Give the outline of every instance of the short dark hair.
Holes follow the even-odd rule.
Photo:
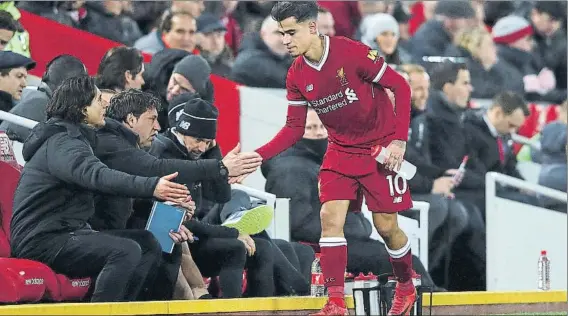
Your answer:
[[[47,118],[59,118],[65,121],[76,124],[84,122],[86,117],[85,108],[89,106],[95,97],[97,89],[94,78],[87,76],[82,76],[65,79],[54,92],[47,106]]]
[[[119,90],[125,89],[126,82],[125,73],[126,71],[130,71],[131,75],[135,76],[142,71],[143,65],[143,57],[140,51],[134,47],[119,46],[109,50],[102,59],[99,65],[96,78],[96,83],[99,88]]]
[[[457,79],[460,70],[468,70],[467,64],[463,63],[457,63],[449,61],[444,61],[434,66],[430,74],[432,89],[437,90],[442,90],[446,83],[455,83]]]
[[[46,66],[46,70],[43,75],[42,81],[46,83],[53,92],[65,79],[75,77],[84,76],[88,75],[85,65],[79,59],[74,56],[65,54],[54,57]]]
[[[165,33],[170,32],[173,26],[173,22],[172,21],[175,16],[179,16],[183,15],[188,16],[195,20],[196,19],[193,15],[188,12],[182,11],[178,11],[174,12],[170,10],[167,10],[164,14],[159,24],[158,30],[159,28],[160,33]]]
[[[515,93],[511,91],[505,91],[499,93],[495,95],[492,101],[490,108],[500,107],[507,116],[511,114],[518,109],[522,110],[525,116],[531,115],[526,102],[523,97],[519,94]]]
[[[566,5],[565,1],[536,1],[534,5],[534,9],[540,13],[545,13],[549,15],[553,20],[560,21],[564,20],[566,17]]]
[[[272,8],[271,13],[272,18],[278,22],[280,22],[290,17],[294,17],[298,23],[300,23],[309,20],[316,20],[318,13],[318,6],[316,1],[280,1],[275,4]]]
[[[138,118],[147,111],[152,109],[161,110],[161,101],[151,93],[145,92],[135,89],[127,89],[129,90],[122,91],[116,94],[111,98],[109,106],[107,109],[106,116],[121,122],[126,121],[128,114],[132,114],[134,117]]]
[[[16,22],[12,16],[11,14],[6,11],[0,10],[0,29],[7,30],[12,32],[16,32],[17,28],[17,26]]]

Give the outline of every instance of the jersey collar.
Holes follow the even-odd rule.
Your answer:
[[[328,58],[329,52],[330,43],[330,39],[328,35],[324,35],[324,53],[322,58],[320,62],[316,64],[315,64],[311,62],[304,56],[302,56],[307,65],[320,72],[325,63]]]

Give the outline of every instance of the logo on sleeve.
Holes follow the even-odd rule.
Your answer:
[[[313,91],[314,87],[313,84],[310,84],[306,86],[306,92],[310,92]]]
[[[379,54],[377,50],[370,50],[368,53],[367,58],[374,62],[376,62],[379,56]]]

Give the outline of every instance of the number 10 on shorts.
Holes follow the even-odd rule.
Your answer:
[[[386,178],[388,181],[390,196],[395,196],[395,192],[396,194],[397,195],[402,195],[407,191],[408,187],[407,180],[397,173],[396,175],[387,175]]]

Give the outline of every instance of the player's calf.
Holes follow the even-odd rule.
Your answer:
[[[373,220],[377,230],[385,242],[386,249],[389,254],[394,274],[398,281],[404,283],[411,281],[411,278],[413,274],[412,265],[412,258],[410,241],[404,232],[399,228],[397,220],[397,214],[373,213]]]

